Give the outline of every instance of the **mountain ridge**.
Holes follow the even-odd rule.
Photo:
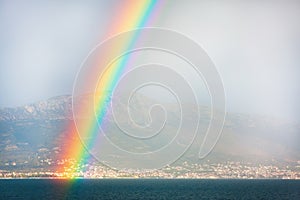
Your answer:
[[[0,108],[0,166],[4,166],[8,163],[17,162],[21,163],[25,166],[30,163],[35,166],[42,164],[37,161],[40,157],[55,159],[55,155],[59,154],[62,147],[68,139],[66,126],[73,122],[72,109],[72,98],[69,94],[34,103],[14,108]],[[213,152],[206,158],[218,162],[224,162],[230,160],[248,161],[253,162],[275,160],[282,163],[289,162],[296,162],[300,160],[300,149],[299,144],[300,138],[299,133],[299,124],[288,123],[264,118],[258,119],[254,116],[228,113],[222,135]],[[198,162],[195,158],[200,146],[199,141],[193,144],[184,159],[188,159],[194,162]],[[135,103],[140,106],[145,105],[143,101],[148,101],[140,97]],[[208,115],[208,109],[202,106],[202,111]],[[141,111],[146,109],[136,109]]]

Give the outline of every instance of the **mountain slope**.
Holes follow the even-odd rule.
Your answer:
[[[72,114],[71,96],[65,96],[57,97],[16,108],[4,108],[0,109],[0,166],[4,167],[13,163],[18,163],[18,166],[27,167],[42,166],[41,160],[45,160],[50,159],[55,165],[55,160],[63,147],[67,145],[67,141],[75,138],[68,138],[67,131],[68,124],[73,123]],[[300,136],[299,132],[300,128],[299,124],[288,123],[264,117],[260,117],[238,114],[228,114],[222,136],[212,153],[206,158],[215,162],[223,162],[231,160],[250,162],[269,162],[274,161],[282,163],[300,161]],[[155,103],[154,101],[142,96],[133,100],[135,107],[133,110],[136,114],[141,116],[140,123],[149,120],[145,114],[149,103],[151,104]],[[193,162],[202,162],[196,159],[201,142],[196,140],[185,156],[182,160],[189,160]],[[171,111],[171,126],[175,126],[176,110],[171,103],[168,107]],[[201,107],[201,111],[208,122],[209,116],[208,107]],[[124,116],[124,123],[128,121]],[[119,106],[126,106],[124,103]],[[188,120],[190,116],[185,116]]]

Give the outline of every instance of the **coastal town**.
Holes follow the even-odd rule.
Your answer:
[[[134,178],[164,178],[171,179],[175,178],[184,179],[300,179],[300,161],[297,162],[295,166],[283,166],[279,167],[274,165],[264,165],[260,164],[256,165],[249,163],[245,163],[229,161],[224,163],[209,163],[199,164],[184,162],[180,165],[173,165],[163,167],[165,168],[150,171],[142,170],[134,170],[130,169],[124,170],[114,170],[106,166],[100,165],[99,163],[85,164],[77,164],[72,160],[61,160],[58,165],[63,165],[67,163],[73,163],[73,165],[66,168],[62,171],[55,170],[55,168],[34,168],[30,170],[4,170],[0,170],[0,178],[62,178]]]

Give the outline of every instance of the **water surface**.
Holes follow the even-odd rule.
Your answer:
[[[296,199],[300,199],[300,180],[211,180],[171,179],[96,179],[63,180],[31,179],[11,179],[9,180],[0,180],[0,199],[125,199],[190,199]]]

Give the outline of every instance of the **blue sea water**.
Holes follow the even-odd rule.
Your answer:
[[[171,179],[82,179],[73,181],[67,180],[27,179],[9,179],[7,180],[0,180],[0,199],[120,199],[124,200],[129,199],[215,199],[295,199],[300,200],[300,181],[294,180],[211,180]]]

